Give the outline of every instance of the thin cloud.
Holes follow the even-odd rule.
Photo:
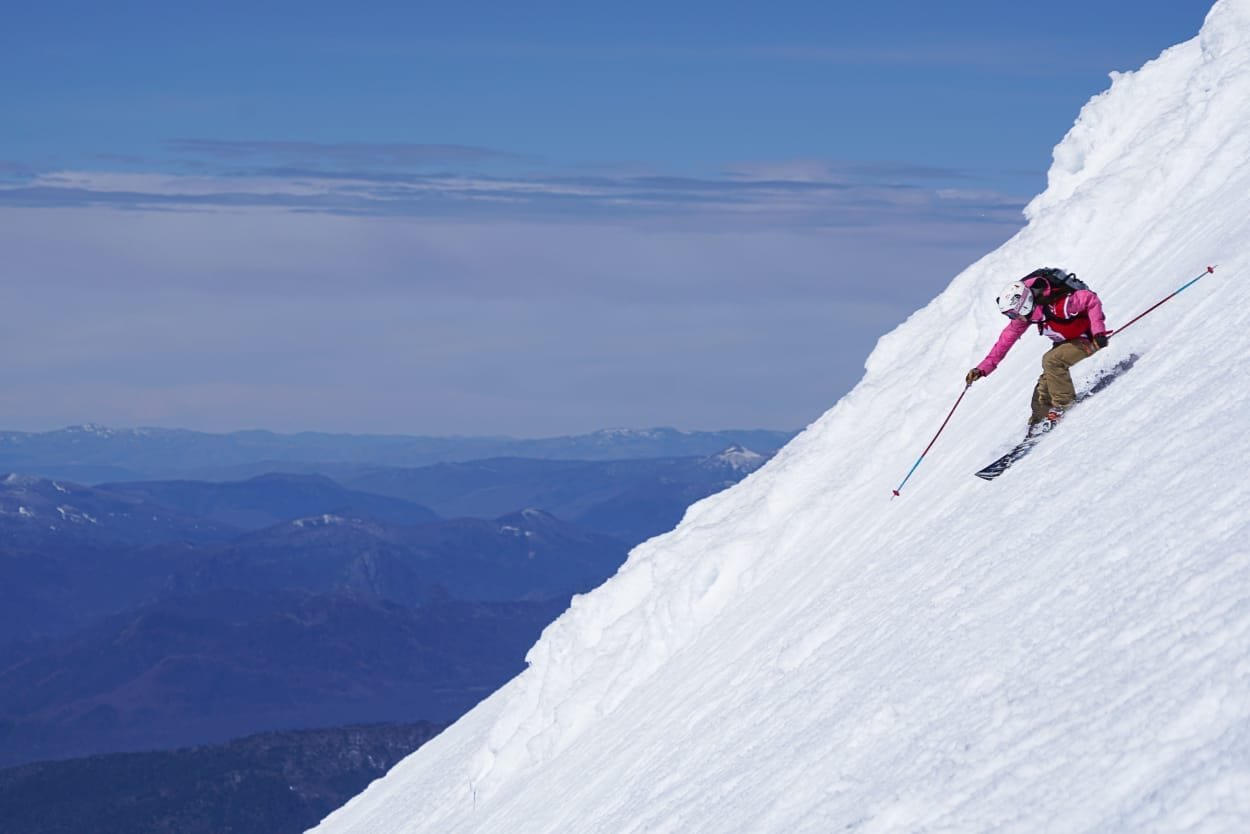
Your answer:
[[[389,143],[344,142],[328,143],[289,140],[271,141],[226,140],[195,138],[181,138],[165,142],[166,148],[173,152],[225,161],[238,161],[252,159],[278,159],[304,163],[323,163],[382,166],[387,167],[422,166],[433,164],[467,164],[488,162],[523,161],[525,157],[496,149],[453,144]]]
[[[531,220],[545,218],[600,221],[740,222],[850,227],[917,217],[953,216],[977,222],[1019,223],[1023,199],[969,186],[969,178],[957,172],[901,164],[853,165],[748,163],[718,177],[638,176],[475,176],[451,173],[426,174],[370,170],[322,172],[314,168],[284,166],[223,175],[128,172],[60,171],[0,184],[0,205],[31,207],[107,206],[148,210],[237,210],[248,207],[325,214]]]
[[[779,180],[799,182],[863,184],[874,183],[922,181],[964,181],[976,178],[971,174],[961,170],[890,161],[843,163],[817,159],[798,159],[792,160],[736,163],[726,167],[725,175],[740,181],[765,180]]]

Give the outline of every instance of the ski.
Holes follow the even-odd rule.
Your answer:
[[[976,476],[987,480],[992,480],[1000,475],[1015,463],[1027,455],[1049,432],[1044,431],[1034,436],[1027,437],[1004,455],[975,473]],[[1074,407],[1107,387],[1135,364],[1139,357],[1137,354],[1131,354],[1112,366],[1098,372],[1083,392],[1078,393]]]
[[[992,480],[1000,475],[1015,462],[1026,456],[1031,449],[1041,440],[1042,434],[1023,440],[1004,455],[975,473],[976,476],[986,480]]]

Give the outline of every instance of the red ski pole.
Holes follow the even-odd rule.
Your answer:
[[[1215,266],[1208,266],[1205,271],[1183,285],[1164,298],[1133,318],[1124,325],[1117,329],[1109,332],[1108,336],[1121,332],[1129,326],[1171,299],[1181,292],[1189,287],[1208,274],[1213,274],[1215,270]]]
[[[968,382],[933,438],[899,485],[893,492],[893,497],[898,497],[903,487],[928,453],[950,420],[967,391],[972,386]]]

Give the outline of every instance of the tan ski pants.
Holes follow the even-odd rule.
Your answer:
[[[1053,406],[1059,408],[1068,408],[1075,400],[1076,395],[1070,372],[1070,367],[1093,354],[1095,347],[1088,339],[1073,339],[1058,344],[1044,354],[1042,361],[1043,372],[1039,378],[1033,393],[1030,425],[1045,420],[1049,409]]]

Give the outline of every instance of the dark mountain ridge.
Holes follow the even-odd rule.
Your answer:
[[[429,507],[445,517],[495,517],[519,507],[540,507],[555,516],[583,527],[616,536],[634,544],[673,528],[689,504],[729,487],[764,464],[771,456],[732,446],[712,456],[603,461],[497,458],[408,469],[382,468],[345,473],[342,480],[357,489],[412,501]]]
[[[327,514],[364,517],[402,524],[415,524],[438,519],[438,514],[428,508],[400,499],[349,489],[323,475],[270,473],[238,482],[166,481],[150,481],[98,484],[97,489],[103,492],[155,504],[241,530],[256,530],[296,518]]]
[[[170,587],[180,593],[198,593],[217,588],[298,589],[316,592],[343,590],[413,606],[446,596],[469,600],[548,599],[585,591],[604,581],[622,563],[629,548],[620,540],[582,530],[539,510],[528,510],[492,520],[465,518],[415,525],[398,525],[372,520],[326,515],[295,520],[243,535],[231,543],[202,549],[193,560],[182,560],[182,569],[170,577]]]
[[[300,834],[442,730],[441,725],[420,722],[411,724],[375,724],[328,729],[264,733],[223,744],[163,752],[123,753],[33,764],[0,770],[0,820],[4,820],[4,830],[29,834],[266,834]]]
[[[57,534],[60,540],[96,544],[104,543],[138,545],[169,541],[200,543],[226,540],[238,534],[238,527],[158,504],[139,496],[85,486],[75,483],[10,473],[0,477],[0,540],[15,544],[33,537],[45,538],[49,532]]]
[[[417,467],[439,462],[510,456],[546,459],[607,459],[707,456],[735,444],[766,452],[776,451],[796,432],[760,430],[684,431],[668,428],[637,430],[607,430],[584,435],[533,439],[498,437],[439,437],[313,433],[281,434],[265,431],[247,431],[219,434],[160,428],[116,429],[87,425],[40,433],[0,432],[0,469],[91,483],[110,481],[181,478],[204,480],[236,480],[270,471],[329,472],[329,467],[348,465]]]
[[[324,727],[366,721],[451,720],[523,669],[523,656],[544,627],[567,606],[568,597],[540,602],[474,602],[443,600],[412,608],[341,592],[328,594],[224,589],[194,596],[172,598],[107,619],[71,636],[0,646],[0,766],[36,760],[216,742],[275,727]]]

